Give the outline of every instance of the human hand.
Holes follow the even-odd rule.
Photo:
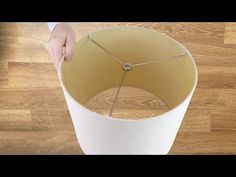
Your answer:
[[[52,32],[50,37],[47,43],[46,42],[46,47],[55,66],[58,71],[59,64],[63,54],[65,54],[65,61],[69,61],[72,59],[73,53],[73,49],[76,41],[75,34],[73,30],[70,26],[69,24],[63,23],[58,23],[55,28]]]

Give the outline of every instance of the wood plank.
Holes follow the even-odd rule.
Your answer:
[[[235,55],[234,54],[231,56],[210,56],[206,54],[202,54],[198,53],[196,55],[195,49],[193,56],[194,59],[197,65],[197,67],[202,66],[217,66],[215,67],[220,66],[231,67],[235,67],[236,65]],[[191,52],[193,53],[192,50]]]
[[[105,28],[109,28],[119,26],[128,26],[143,27],[149,29],[158,31],[166,34],[169,35],[179,41],[184,43],[187,42],[202,44],[210,44],[223,43],[224,37],[224,30],[225,28],[224,23],[173,23],[175,22],[169,23],[162,23],[154,22],[156,23],[150,22],[142,23],[138,22],[132,23],[133,22],[127,23],[123,23],[119,22],[115,23],[103,23],[97,22],[95,23],[70,23],[72,27],[75,31],[78,38],[78,39],[84,36],[97,30]]]
[[[177,136],[174,144],[170,152],[170,154],[236,154],[236,133],[234,132],[208,132],[201,133],[203,132],[183,133],[179,132]]]
[[[56,110],[58,109],[32,109],[31,117],[32,123],[32,131],[74,131],[74,127],[73,127],[71,118],[67,109],[63,110],[63,109]]]
[[[197,108],[191,108],[191,106],[190,106],[187,111],[185,115],[184,119],[180,127],[179,132],[210,132],[211,130],[211,114],[212,110],[211,109]]]
[[[225,25],[224,44],[236,44],[236,23],[226,23]]]
[[[20,110],[16,109],[18,110],[0,110],[0,131],[31,131],[31,110]]]
[[[12,131],[0,131],[0,154],[76,154],[83,154],[83,153],[77,141],[74,131],[56,131],[36,132],[32,132]]]
[[[219,44],[210,44],[212,45],[206,44],[201,44],[187,43],[183,43],[186,48],[190,51],[194,58],[196,62],[197,66],[228,66],[235,67],[236,65],[236,58],[235,60],[236,54],[236,46],[234,45],[235,46],[229,45],[231,46]]]
[[[15,116],[18,115],[29,115],[31,114],[31,110],[0,110],[0,116],[1,114],[0,119],[2,121],[13,121],[17,120],[21,121],[24,120],[28,120],[28,121],[30,120],[30,116],[25,117],[27,118],[23,117],[18,116],[20,117]]]
[[[47,41],[50,34],[47,27],[46,23],[1,23],[0,26],[0,45],[2,58],[6,59],[7,61],[18,62],[43,62],[52,63],[51,58],[50,60],[49,55],[44,47],[45,43]]]
[[[230,113],[232,112],[227,113],[223,112],[220,112],[213,114],[211,119],[212,121],[211,127],[211,131],[218,131],[216,132],[221,131],[219,132],[226,131],[236,131],[236,120],[235,122],[236,117],[236,113]]]
[[[8,85],[9,87],[18,88],[35,88],[35,87],[39,89],[42,88],[51,88],[60,87],[60,84],[58,79],[57,76],[55,68],[53,64],[41,63],[34,63],[26,62],[28,63],[22,62],[18,63],[14,62],[9,62],[8,67],[9,77],[9,81]]]
[[[219,99],[219,95],[221,90],[219,89],[209,89],[197,88],[195,91],[190,103],[189,107],[194,108],[201,108],[205,109],[206,108],[213,109],[217,107],[217,108],[221,107],[225,107],[227,103],[227,101],[225,100]]]
[[[1,60],[0,61],[0,87],[7,85],[8,85],[8,65],[7,61]]]
[[[199,66],[198,69],[199,76],[198,83],[198,88],[218,88],[229,89],[236,88],[236,67],[231,67],[213,66]]]
[[[44,109],[48,110],[59,109],[57,110],[63,109],[67,109],[67,106],[61,88],[54,88],[50,89],[37,89],[33,90],[21,89],[10,89],[2,91],[0,91],[0,96],[1,94],[0,101],[0,108],[3,109]]]

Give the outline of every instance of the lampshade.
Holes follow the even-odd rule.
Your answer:
[[[187,49],[175,40],[164,34],[156,31],[137,27],[116,27],[97,31],[80,39],[76,44],[72,61],[70,62],[61,61],[58,74],[65,98],[71,117],[78,141],[82,149],[85,154],[166,154],[170,151],[188,106],[197,84],[197,69],[193,58]],[[113,113],[116,109],[117,101],[123,88],[130,87],[142,89],[150,92],[162,101],[168,109],[155,116],[145,117],[138,119],[114,117]],[[115,90],[113,100],[107,105],[109,112],[105,115],[88,108],[86,105],[91,98],[98,93],[111,88]],[[135,92],[131,92],[130,97]]]

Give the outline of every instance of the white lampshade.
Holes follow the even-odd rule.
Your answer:
[[[93,33],[90,37],[86,36],[78,41],[74,50],[73,60],[70,62],[61,61],[58,74],[77,137],[80,145],[85,154],[167,154],[171,148],[183,119],[191,98],[196,87],[197,81],[197,69],[193,58],[187,49],[173,39],[164,34],[154,31],[142,28],[132,27],[117,27],[115,28],[100,30]],[[131,86],[144,89],[149,91],[161,98],[169,107],[168,111],[154,117],[148,117],[141,119],[130,120],[99,114],[85,107],[86,102],[94,95],[101,91],[118,86],[124,74],[125,71],[127,73],[123,82],[123,86]],[[118,61],[120,59],[123,63],[129,63],[132,68],[126,70],[122,69],[123,65]],[[156,59],[163,59],[163,61],[153,62]],[[164,59],[173,57],[170,61]],[[146,63],[146,64],[138,66],[139,63]],[[118,60],[115,59],[114,54]]]

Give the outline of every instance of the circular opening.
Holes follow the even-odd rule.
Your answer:
[[[165,102],[152,93],[147,91],[143,89],[132,87],[122,87],[116,102],[115,108],[113,111],[112,116],[113,118],[132,119],[132,120],[141,119],[149,117],[154,117],[168,111],[169,109]],[[110,107],[114,101],[116,92],[117,92],[117,88],[110,88],[97,93],[89,99],[85,105],[85,107],[97,113],[102,115],[109,116],[110,112]]]
[[[129,119],[144,118],[149,118],[163,113],[176,107],[189,95],[196,85],[196,67],[192,58],[188,51],[174,40],[167,36],[157,32],[140,28],[127,27],[123,28],[116,28],[101,30],[94,33],[89,37],[85,37],[79,40],[75,46],[73,58],[71,62],[62,62],[61,69],[62,81],[66,89],[73,98],[81,105],[104,116],[104,109],[106,113],[110,110],[109,116],[116,118],[125,118]],[[141,110],[148,112],[149,108],[142,102],[145,96],[136,93],[142,93],[147,96],[149,92],[149,100],[156,100],[159,104],[158,108],[149,114],[143,113],[137,114]],[[135,111],[136,118],[131,114],[125,113]],[[120,105],[125,94],[126,98],[122,106]],[[98,107],[103,107],[103,113],[98,111]],[[110,100],[101,105],[101,100],[109,100]],[[133,103],[133,108],[128,104]],[[121,107],[123,111],[118,112]],[[128,98],[134,102],[128,101]],[[138,106],[139,110],[135,110]]]

